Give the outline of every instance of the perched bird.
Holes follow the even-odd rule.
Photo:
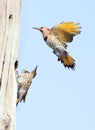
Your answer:
[[[42,33],[44,40],[47,44],[49,47],[53,49],[53,53],[56,54],[57,58],[58,56],[58,61],[62,61],[60,62],[63,63],[65,67],[67,67],[73,69],[75,68],[75,61],[69,54],[66,50],[67,46],[67,42],[68,43],[73,41],[73,37],[78,34],[80,34],[80,29],[79,25],[78,27],[79,23],[73,22],[63,22],[55,26],[50,29],[51,28],[42,27],[38,28],[34,27],[33,28],[38,30]]]
[[[31,72],[26,71],[28,70],[23,70],[20,76],[18,75],[17,77],[17,71],[16,74],[16,78],[18,85],[17,98],[16,105],[19,105],[17,104],[23,100],[23,102],[25,102],[26,96],[30,86],[32,82],[32,79],[36,76],[37,72],[36,73],[37,67],[37,65],[34,70]]]

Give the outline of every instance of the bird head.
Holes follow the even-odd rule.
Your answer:
[[[38,27],[40,28],[33,27],[33,29],[39,30],[42,34],[44,38],[47,37],[50,32],[50,29],[45,27]]]
[[[30,72],[24,69],[22,70],[22,74],[27,73],[28,73]]]

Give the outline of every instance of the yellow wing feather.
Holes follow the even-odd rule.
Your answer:
[[[71,35],[75,35],[80,33],[80,29],[79,31],[80,27],[79,25],[78,27],[79,23],[75,22],[64,22],[66,23],[61,23],[56,26],[55,27],[55,28],[59,28],[59,29],[67,32],[71,34]]]
[[[51,33],[52,33],[58,36],[58,39],[63,43],[72,42],[74,36],[78,34],[80,34],[81,30],[80,32],[80,27],[79,25],[78,27],[79,23],[73,22],[64,22],[66,23],[61,23],[51,29]]]

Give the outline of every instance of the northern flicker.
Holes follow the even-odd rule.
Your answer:
[[[36,76],[37,72],[36,73],[37,67],[37,65],[34,70],[32,72],[26,71],[28,70],[23,70],[20,76],[18,75],[17,77],[17,71],[16,74],[16,79],[18,84],[17,97],[16,105],[19,105],[17,104],[23,100],[23,102],[25,102],[26,96],[30,86],[32,82],[32,79]]]
[[[63,63],[65,67],[67,67],[73,69],[75,68],[75,61],[69,54],[66,50],[67,48],[67,43],[68,43],[73,41],[73,37],[78,34],[80,34],[80,27],[79,25],[78,27],[79,23],[73,22],[63,22],[55,26],[50,29],[51,28],[42,27],[38,28],[34,27],[33,28],[38,30],[42,33],[44,40],[47,44],[49,47],[53,49],[53,53],[56,54],[57,58],[58,56],[58,61],[62,61],[60,62]]]

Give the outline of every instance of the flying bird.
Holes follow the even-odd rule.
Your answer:
[[[36,76],[37,72],[36,73],[37,69],[37,65],[34,70],[32,72],[26,71],[28,70],[23,70],[20,76],[18,75],[17,77],[17,71],[16,74],[16,78],[18,85],[17,96],[16,105],[19,105],[17,104],[23,100],[23,102],[25,102],[26,96],[32,82],[32,79]]]
[[[67,48],[67,43],[69,43],[73,41],[73,37],[78,34],[80,34],[81,31],[80,30],[81,26],[80,28],[79,23],[75,22],[63,22],[59,24],[51,28],[51,29],[46,27],[42,27],[36,28],[38,27],[32,27],[37,30],[38,30],[42,33],[43,37],[44,40],[49,47],[52,48],[54,54],[58,57],[58,61],[62,61],[60,62],[63,63],[64,66],[68,68],[75,69],[75,61],[69,54],[66,50]]]

